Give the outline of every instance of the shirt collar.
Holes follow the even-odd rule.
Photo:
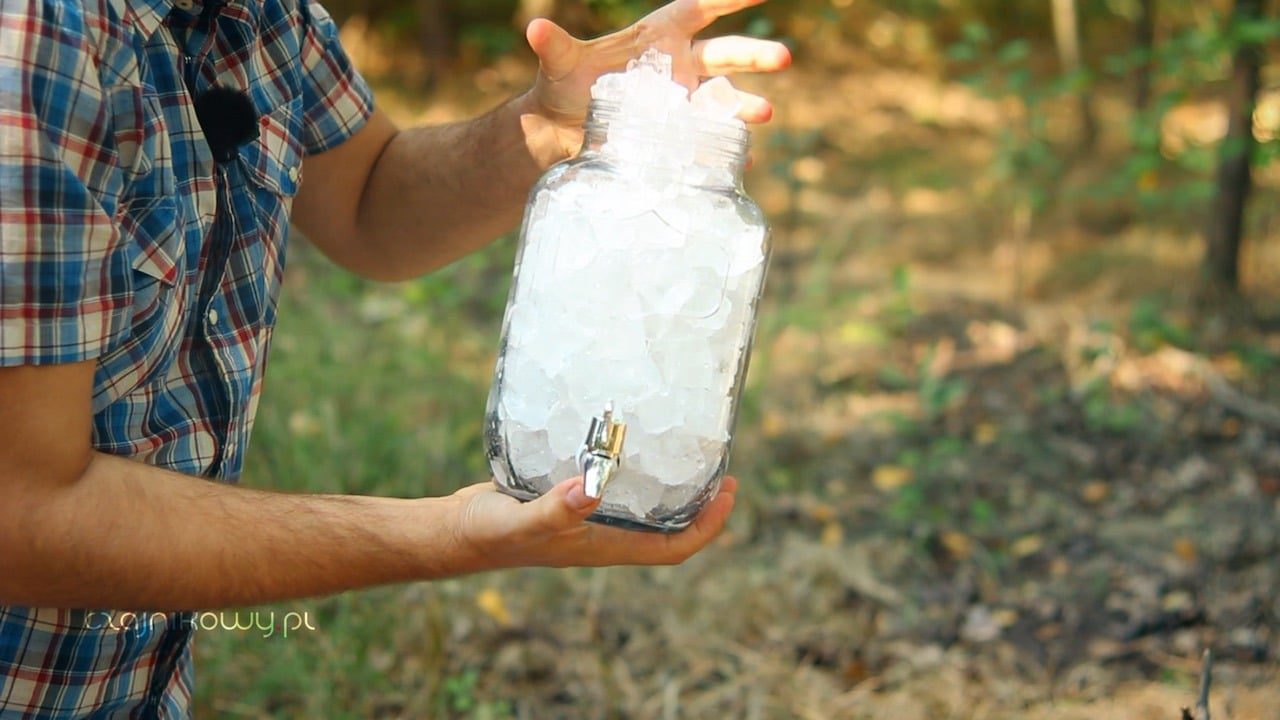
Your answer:
[[[137,28],[145,38],[149,37],[158,29],[174,6],[174,0],[127,0],[129,11]]]

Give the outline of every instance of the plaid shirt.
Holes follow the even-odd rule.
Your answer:
[[[234,482],[240,473],[276,312],[292,198],[298,190],[302,158],[338,145],[363,125],[372,109],[372,97],[339,45],[335,24],[312,0],[234,0],[205,9],[198,0],[0,0],[0,367],[95,360],[93,443],[98,450],[193,475]],[[184,717],[190,712],[192,616],[0,607],[0,717]],[[215,163],[195,116],[191,98],[217,84],[246,91],[260,115],[258,138],[243,145],[232,162]]]

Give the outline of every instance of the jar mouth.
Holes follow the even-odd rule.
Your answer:
[[[705,159],[714,158],[713,164],[727,166],[739,171],[744,164],[750,145],[751,134],[745,123],[739,120],[719,120],[707,118],[694,118],[691,127],[691,140],[702,152],[698,154]],[[661,142],[663,128],[668,127],[668,123],[660,122],[644,125],[628,123],[625,127],[612,124],[622,115],[621,103],[594,98],[589,104],[584,130],[588,137],[588,144],[602,143],[609,139],[611,124],[619,137],[634,141]]]
[[[695,119],[694,126],[696,132],[714,135],[718,137],[748,142],[750,133],[743,121],[737,119],[719,120],[711,118],[700,117]],[[615,101],[600,99],[593,99],[589,102],[587,121],[588,125],[594,121],[607,123],[621,113],[622,107],[621,103]]]

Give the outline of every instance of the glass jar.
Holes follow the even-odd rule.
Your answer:
[[[582,152],[549,170],[532,189],[524,219],[485,423],[487,453],[499,489],[522,500],[533,499],[568,477],[585,473],[588,494],[604,496],[592,520],[639,529],[675,531],[686,527],[717,491],[728,462],[734,420],[744,380],[769,251],[769,232],[760,208],[745,194],[740,183],[750,134],[740,122],[699,119],[678,128],[621,117],[618,105],[596,99],[589,109]]]

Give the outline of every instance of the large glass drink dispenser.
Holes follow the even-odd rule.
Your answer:
[[[670,58],[650,49],[623,73],[603,76],[593,89],[581,154],[550,169],[533,188],[526,211],[485,424],[487,450],[498,487],[514,497],[531,500],[570,476],[585,474],[587,494],[604,497],[593,521],[672,532],[687,526],[716,491],[727,465],[735,413],[744,378],[769,250],[767,225],[759,208],[741,189],[749,133],[737,115],[736,94],[723,78],[707,82],[691,95],[671,79]]]

